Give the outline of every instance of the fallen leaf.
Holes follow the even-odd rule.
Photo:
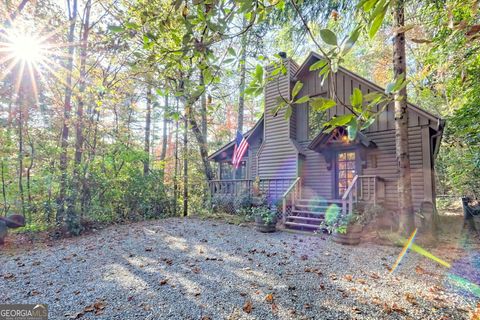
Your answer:
[[[243,307],[243,311],[247,313],[251,313],[253,306],[252,307],[252,302],[249,300],[247,300],[244,305]]]
[[[351,282],[353,280],[353,276],[349,274],[348,274],[344,276],[344,279]]]
[[[159,284],[162,286],[167,284],[168,280],[169,279],[164,279],[162,280],[161,280]]]
[[[412,293],[407,293],[409,292],[405,293],[405,299],[409,302],[414,305],[417,305],[418,304],[415,297]]]
[[[12,280],[16,278],[17,277],[13,274],[11,273],[7,273],[3,275],[3,278],[6,280]]]
[[[428,273],[420,266],[418,264],[415,268],[416,273],[419,274],[424,274]]]
[[[106,305],[105,302],[101,301],[98,301],[93,304],[95,305],[93,305],[96,310],[102,310],[104,309]]]
[[[273,295],[274,294],[270,293],[266,295],[265,300],[265,301],[269,303],[273,303],[274,297],[273,299]]]
[[[274,303],[273,302],[271,306],[272,310],[272,313],[277,313],[278,311],[278,306]]]
[[[94,304],[87,306],[84,308],[84,312],[93,312],[95,309],[93,305]]]
[[[383,309],[387,314],[391,314],[392,312],[403,313],[406,311],[395,303],[392,304],[392,306],[390,306],[386,303],[384,303]]]
[[[393,311],[400,313],[404,313],[405,311],[404,309],[399,306],[395,303],[393,303],[392,308]]]
[[[35,296],[40,294],[40,292],[36,290],[33,290],[29,292],[30,297],[31,296]]]
[[[192,269],[192,272],[196,274],[200,273],[201,269],[200,271],[200,268],[196,267]]]
[[[378,279],[381,277],[376,273],[372,273],[370,276],[374,279]]]

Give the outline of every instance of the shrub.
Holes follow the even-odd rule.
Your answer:
[[[217,194],[212,197],[212,208],[214,212],[226,213],[235,214],[248,214],[250,210],[251,202],[249,195],[236,195],[238,196],[227,194]]]

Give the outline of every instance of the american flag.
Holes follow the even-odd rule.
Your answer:
[[[243,135],[239,132],[237,130],[236,142],[235,144],[232,162],[236,170],[240,165],[242,159],[247,150],[249,145],[247,141]]]

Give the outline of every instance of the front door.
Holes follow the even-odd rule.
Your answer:
[[[351,184],[353,179],[356,174],[356,155],[355,151],[342,151],[337,153],[336,157],[335,170],[335,194],[337,199],[340,199]]]

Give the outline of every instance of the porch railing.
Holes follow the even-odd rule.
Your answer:
[[[295,204],[296,200],[301,198],[301,179],[302,178],[298,177],[285,192],[282,197],[282,213],[283,213],[282,217],[283,223],[285,223],[287,216],[287,202],[289,198],[290,202],[292,208]]]
[[[342,197],[342,214],[353,213],[353,205],[359,201],[364,202],[372,203],[375,205],[384,201],[385,199],[385,180],[379,176],[373,175],[356,175]]]
[[[252,184],[253,184],[252,180],[247,179],[243,179],[235,180],[210,180],[209,183],[210,191],[212,195],[218,194],[231,195],[236,195],[234,196],[243,195],[247,195],[251,194],[252,190]]]
[[[210,191],[212,195],[222,194],[238,196],[239,195],[252,195],[253,191],[253,180],[247,179],[231,179],[227,180],[210,180],[209,185]],[[259,183],[259,188],[262,193],[273,200],[281,198],[284,192],[292,183],[292,179],[261,179]]]

